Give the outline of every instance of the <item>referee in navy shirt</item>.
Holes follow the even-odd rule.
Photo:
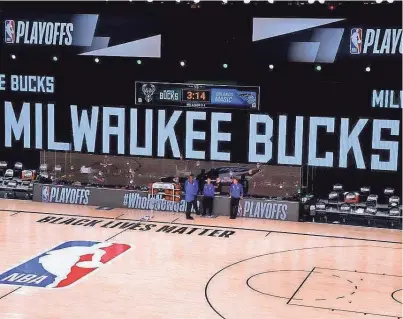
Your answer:
[[[237,215],[238,211],[239,203],[240,199],[242,199],[243,195],[243,188],[241,184],[239,184],[237,178],[233,178],[233,182],[230,186],[230,198],[231,196],[230,203],[231,208],[230,215],[230,219],[235,219]]]
[[[208,216],[212,218],[213,204],[215,191],[215,187],[214,186],[211,182],[211,178],[209,177],[207,178],[207,182],[208,183],[204,184],[203,191],[203,208],[202,217],[206,216],[206,212],[208,211]]]

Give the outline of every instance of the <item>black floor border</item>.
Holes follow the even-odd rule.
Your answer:
[[[394,244],[403,244],[401,241],[394,241],[371,239],[349,237],[329,235],[317,234],[305,233],[291,232],[281,231],[262,229],[258,229],[238,227],[234,227],[215,225],[193,224],[179,223],[175,223],[175,225],[201,227],[228,229],[250,231],[263,232],[267,233],[268,232],[280,234],[307,236],[315,237],[330,238],[352,240],[371,242],[387,243]],[[18,210],[20,214],[24,213],[31,214],[49,215],[60,216],[65,216],[86,218],[101,219],[113,220],[116,218],[110,217],[93,216],[72,214],[56,213],[45,212],[31,211],[24,211]],[[166,224],[170,224],[170,221],[157,221],[153,220],[152,223]],[[140,221],[137,219],[123,218],[119,218],[119,220],[134,221]],[[18,212],[16,210],[0,209],[0,211],[7,212]]]
[[[381,314],[366,312],[350,310],[347,310],[335,308],[331,308],[314,306],[302,305],[291,303],[287,305],[294,306],[296,306],[301,307],[319,309],[333,311],[347,312],[351,313],[362,314],[366,315],[379,316],[393,318],[402,318],[398,315],[389,315]]]

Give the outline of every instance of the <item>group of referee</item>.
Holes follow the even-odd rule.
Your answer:
[[[213,203],[215,194],[220,194],[221,191],[221,187],[219,179],[217,179],[216,183],[217,184],[213,185],[210,177],[207,178],[206,182],[201,185],[202,189],[203,201],[203,209],[201,213],[200,212],[197,203],[197,196],[199,192],[199,182],[195,180],[193,175],[190,175],[186,181],[184,187],[185,196],[185,200],[187,205],[186,212],[186,219],[194,220],[195,219],[191,216],[192,208],[194,209],[197,215],[201,215],[201,217],[213,217]],[[239,201],[243,198],[244,192],[243,186],[239,183],[238,179],[234,177],[230,186],[229,193],[231,199],[230,202],[231,209],[230,210],[230,219],[235,219],[238,213]]]

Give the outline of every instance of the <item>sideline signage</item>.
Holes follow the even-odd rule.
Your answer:
[[[272,200],[265,200],[248,198],[240,201],[238,216],[250,218],[269,219],[277,220],[298,221],[299,219],[299,202],[282,201]]]
[[[165,212],[186,212],[186,203],[184,199],[179,202],[168,201],[160,197],[153,197],[148,192],[135,191],[131,191],[120,189],[112,189],[89,187],[34,184],[33,197],[34,201],[46,203],[56,203],[95,206],[105,206],[115,208],[124,208],[148,210],[153,210]],[[241,217],[278,220],[299,221],[299,203],[295,202],[247,198],[240,201],[238,216]],[[215,196],[213,212],[216,215],[229,216],[230,210],[230,198],[227,196]],[[202,196],[198,196],[198,203],[199,210],[202,210]]]

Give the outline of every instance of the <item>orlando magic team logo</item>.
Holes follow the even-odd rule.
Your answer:
[[[1,274],[0,275],[0,284],[37,287],[44,288],[60,288],[69,286],[88,275],[113,259],[130,249],[130,246],[125,244],[85,241],[68,241],[40,255]]]
[[[241,92],[238,94],[240,98],[253,108],[256,107],[256,93],[254,92]]]
[[[13,20],[5,20],[5,31],[4,42],[10,44],[15,43],[15,21]]]
[[[362,28],[353,28],[352,30],[351,28],[350,43],[350,53],[353,54],[360,54],[362,51],[362,44],[363,40],[362,39],[363,33]]]

